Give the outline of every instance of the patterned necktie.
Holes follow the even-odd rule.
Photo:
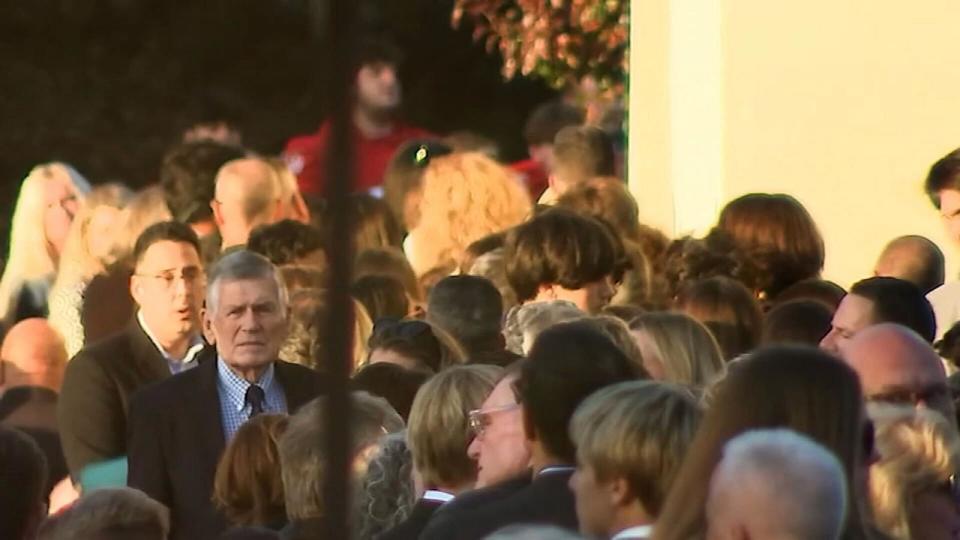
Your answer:
[[[265,392],[260,386],[254,385],[250,385],[246,391],[245,396],[245,404],[249,405],[251,409],[249,418],[252,418],[264,412]]]

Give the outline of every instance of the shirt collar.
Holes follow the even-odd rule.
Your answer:
[[[643,525],[628,528],[621,531],[612,537],[611,540],[647,539],[651,537],[653,533],[653,525]]]
[[[241,377],[231,370],[222,357],[218,356],[217,361],[218,377],[225,392],[228,400],[232,407],[238,412],[242,411],[246,405],[246,391],[253,384]],[[268,396],[274,383],[274,365],[272,362],[267,369],[255,383],[263,389]]]
[[[166,361],[178,361],[184,365],[194,360],[199,352],[203,349],[204,345],[203,339],[199,334],[195,334],[191,340],[191,344],[185,355],[182,359],[175,359],[164,349],[151,331],[146,323],[141,310],[137,311],[137,319],[138,323],[151,342],[161,354]]]

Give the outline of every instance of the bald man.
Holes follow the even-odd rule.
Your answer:
[[[276,170],[265,160],[258,158],[243,158],[226,163],[217,174],[214,200],[210,203],[214,213],[214,217],[222,238],[222,249],[245,245],[251,231],[258,225],[269,224],[283,218],[285,206],[282,202],[281,180]]]
[[[0,387],[7,388],[22,386],[30,386],[47,388],[59,393],[67,360],[67,355],[62,337],[42,318],[24,319],[9,330],[0,349],[0,361],[2,365],[0,372]]]
[[[876,276],[899,278],[913,283],[919,287],[924,294],[928,293],[944,284],[945,266],[944,255],[937,245],[923,236],[909,235],[899,237],[891,241],[883,250],[876,264],[874,272]]]
[[[866,401],[923,406],[940,412],[953,421],[956,417],[955,408],[948,388],[946,374],[941,360],[930,344],[912,330],[896,324],[886,323],[872,326],[858,333],[843,350],[843,359],[858,375]]]

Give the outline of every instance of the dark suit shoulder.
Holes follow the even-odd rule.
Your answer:
[[[456,522],[448,523],[443,531],[447,536],[427,536],[426,531],[422,538],[442,538],[468,540],[479,540],[491,533],[505,526],[520,523],[550,524],[576,531],[578,527],[574,496],[567,486],[571,473],[553,473],[546,475],[540,475],[526,486],[501,498],[489,502],[471,511],[465,510],[455,517]]]
[[[124,331],[112,335],[96,342],[85,345],[67,364],[68,371],[71,366],[83,366],[93,361],[101,366],[114,365],[120,365],[129,358],[133,350],[131,337],[128,332]]]
[[[523,475],[502,482],[495,485],[466,492],[458,496],[452,501],[444,505],[435,512],[420,537],[426,540],[444,540],[457,537],[457,531],[462,528],[464,522],[470,519],[472,515],[487,506],[510,496],[522,490],[531,484],[531,476]]]

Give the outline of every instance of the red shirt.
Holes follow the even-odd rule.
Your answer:
[[[530,193],[532,200],[537,201],[548,186],[548,174],[539,162],[531,159],[521,161],[510,164],[510,169],[519,174],[522,178]]]
[[[422,129],[397,123],[389,135],[374,139],[367,138],[355,126],[353,130],[354,165],[355,171],[351,191],[364,192],[381,185],[388,162],[398,147],[403,143],[411,139],[432,137],[430,133]],[[284,158],[293,172],[297,175],[300,191],[305,195],[322,196],[326,194],[326,169],[325,158],[332,124],[326,120],[315,134],[295,136],[287,142],[284,152]]]

